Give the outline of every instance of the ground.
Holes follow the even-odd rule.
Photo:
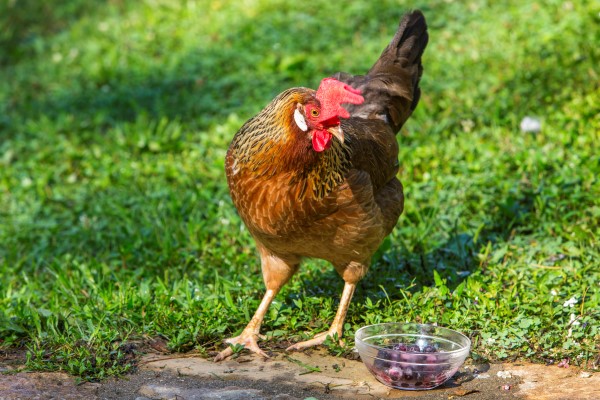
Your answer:
[[[398,174],[406,193],[405,210],[396,227],[372,259],[371,270],[358,285],[343,328],[343,337],[351,337],[361,326],[383,322],[436,323],[465,333],[472,341],[471,358],[477,362],[505,362],[518,359],[545,364],[567,359],[575,366],[600,372],[600,164],[598,160],[600,137],[600,2],[585,0],[468,0],[390,0],[345,2],[270,0],[68,0],[0,2],[0,354],[27,348],[26,369],[41,372],[64,371],[85,382],[130,375],[139,357],[131,343],[163,337],[170,352],[207,354],[220,348],[223,338],[239,335],[256,309],[265,291],[254,241],[231,203],[224,171],[225,152],[235,132],[279,93],[293,86],[317,87],[321,79],[339,71],[366,73],[394,34],[401,15],[411,9],[421,9],[428,20],[430,40],[423,59],[420,103],[398,136],[400,170]],[[328,263],[308,259],[275,299],[260,328],[269,345],[302,341],[328,329],[337,309],[343,282]]]
[[[425,400],[463,398],[470,400],[515,399],[569,400],[600,399],[600,373],[591,374],[573,367],[564,368],[527,363],[475,364],[468,361],[453,378],[440,388],[427,391],[405,391],[390,389],[375,380],[360,361],[330,356],[322,350],[302,353],[277,354],[267,361],[251,355],[219,363],[196,356],[151,354],[144,357],[135,373],[97,383],[85,383],[77,385],[74,378],[63,373],[35,373],[21,372],[0,375],[0,399],[132,399],[142,400],[155,399],[199,400],[210,399],[227,399],[231,400],[254,399],[292,400],[314,397],[319,400],[348,399],[385,399],[414,398]],[[14,371],[17,366],[4,367],[6,371]]]

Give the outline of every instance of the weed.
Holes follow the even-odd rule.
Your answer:
[[[162,335],[172,351],[204,350],[207,354],[244,327],[258,305],[264,289],[254,243],[232,206],[224,175],[224,154],[235,131],[278,93],[292,86],[316,87],[320,79],[340,70],[363,74],[393,35],[400,15],[410,8],[422,8],[429,22],[431,40],[425,55],[421,103],[398,138],[406,208],[395,230],[375,257],[370,272],[358,286],[343,330],[347,342],[361,325],[390,321],[435,322],[464,332],[473,339],[473,358],[495,360],[523,358],[542,362],[565,359],[584,368],[598,368],[600,332],[599,164],[600,54],[599,4],[586,1],[502,1],[354,2],[342,8],[335,2],[314,0],[308,8],[301,2],[262,0],[249,2],[161,1],[159,8],[152,3],[125,1],[103,3],[72,0],[57,2],[0,2],[0,73],[0,349],[28,348],[27,368],[38,370],[63,370],[87,380],[122,374],[134,368],[138,350],[127,346]],[[334,317],[343,282],[328,264],[310,259],[278,296],[264,320],[263,333],[275,341],[326,331]],[[538,133],[522,133],[518,125],[525,116],[539,117],[543,126]]]

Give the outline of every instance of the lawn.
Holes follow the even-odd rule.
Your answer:
[[[195,351],[206,356],[221,346],[221,340],[242,330],[259,302],[264,290],[257,253],[230,200],[224,173],[224,157],[229,141],[240,126],[280,92],[292,86],[316,87],[320,79],[340,70],[364,74],[392,36],[401,15],[412,7],[422,9],[428,19],[431,40],[423,60],[422,99],[416,112],[399,135],[401,178],[406,190],[406,209],[393,233],[374,257],[371,273],[361,282],[349,311],[344,335],[350,340],[360,325],[388,321],[434,322],[463,331],[473,339],[472,359],[495,361],[526,359],[541,363],[564,360],[587,369],[600,369],[600,3],[592,1],[362,1],[344,5],[330,1],[294,2],[279,0],[216,1],[124,0],[8,1],[0,4],[0,116],[0,354],[25,349],[30,370],[64,370],[89,381],[132,370],[144,341],[161,336],[175,352]],[[265,320],[263,348],[324,331],[333,319],[343,284],[330,265],[309,259],[277,298]],[[520,131],[519,124],[526,115],[541,119],[543,129],[535,133]]]

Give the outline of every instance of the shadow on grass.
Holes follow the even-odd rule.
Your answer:
[[[205,42],[197,44],[194,50],[186,54],[177,53],[177,49],[161,48],[159,52],[175,51],[169,66],[149,66],[129,58],[128,49],[121,49],[124,65],[102,66],[100,71],[69,72],[69,83],[62,88],[51,90],[42,83],[34,83],[35,97],[29,96],[27,90],[14,94],[8,111],[18,110],[21,116],[38,117],[43,116],[53,121],[72,115],[83,128],[106,128],[124,121],[132,121],[140,114],[147,114],[158,120],[162,117],[181,120],[204,127],[223,119],[234,112],[257,112],[256,104],[263,105],[288,86],[317,84],[317,77],[333,74],[336,70],[324,71],[334,66],[325,62],[326,47],[313,57],[314,45],[304,33],[318,25],[318,19],[314,18],[305,23],[284,27],[278,11],[265,7],[253,17],[230,26],[227,30]],[[15,63],[26,57],[29,46],[27,41],[46,34],[56,34],[84,15],[94,14],[102,2],[87,3],[79,1],[71,1],[68,6],[59,7],[67,16],[54,11],[47,20],[29,17],[28,9],[37,10],[38,5],[30,4],[23,10],[13,7],[10,11],[11,18],[22,22],[21,26],[13,26],[5,40],[7,48],[3,56]],[[330,48],[341,36],[347,47],[351,49],[353,30],[343,19],[331,19],[321,35],[331,35],[330,40],[325,36],[320,40]],[[319,66],[312,59],[319,55],[323,63]],[[125,1],[121,11],[132,8]],[[279,35],[285,30],[290,31],[285,35]],[[390,18],[390,25],[394,24],[394,18]],[[381,49],[387,44],[382,42]]]
[[[192,126],[204,127],[221,120],[233,112],[256,111],[256,104],[265,104],[281,89],[301,82],[305,83],[338,70],[324,71],[332,66],[324,63],[320,66],[311,60],[315,49],[308,43],[290,42],[290,38],[306,37],[302,33],[312,27],[311,23],[290,24],[284,38],[272,33],[284,31],[269,10],[233,26],[223,36],[199,45],[196,50],[183,56],[172,67],[148,69],[138,65],[131,68],[114,67],[96,76],[75,76],[82,81],[61,91],[43,91],[36,98],[18,97],[12,108],[32,117],[43,116],[54,121],[73,115],[81,130],[93,128],[105,129],[125,121],[133,121],[139,114],[149,115],[152,122],[164,117],[181,120]],[[448,286],[452,289],[480,266],[477,256],[479,243],[495,242],[525,220],[533,205],[533,197],[527,193],[517,193],[498,205],[498,213],[479,234],[477,244],[472,233],[449,232],[447,242],[430,252],[391,247],[390,239],[376,256],[371,271],[361,283],[356,295],[359,300],[367,297],[384,298],[395,289],[417,284],[410,290],[433,284],[433,270],[448,279]],[[69,8],[59,8],[71,16],[72,21],[53,9],[50,17],[43,21],[32,17],[23,21],[20,27],[13,26],[8,51],[19,52],[30,33],[47,34],[64,29],[83,15],[95,12],[104,2],[71,1]],[[339,297],[343,282],[331,267],[326,273],[319,275],[305,286],[309,294]],[[353,27],[340,18],[333,18],[321,31],[323,43],[345,43],[350,49]],[[283,44],[274,52],[255,55],[251,51],[241,52],[235,49],[246,45],[257,50],[255,42],[263,46],[269,42],[263,36]],[[75,205],[67,204],[61,212],[76,225],[79,213]],[[79,236],[70,246],[65,246],[65,253],[88,247]],[[144,194],[135,192],[133,186],[120,197],[142,198]],[[156,232],[152,226],[142,226],[137,222],[131,224],[139,231]],[[27,2],[21,13],[29,13],[34,6]],[[397,6],[389,24],[403,12]],[[77,130],[67,130],[65,134],[78,134]],[[130,245],[118,243],[121,249]],[[252,73],[245,73],[250,68],[256,68]],[[179,217],[174,213],[171,223]],[[125,210],[128,204],[118,204]],[[91,192],[89,198],[97,198]],[[380,48],[387,44],[381,41]]]
[[[462,232],[448,232],[449,240],[431,251],[419,251],[419,244],[411,251],[404,247],[393,248],[389,236],[384,242],[378,253],[374,256],[370,271],[360,283],[353,300],[360,303],[369,298],[374,302],[387,299],[394,300],[403,298],[399,290],[418,291],[425,286],[435,286],[434,270],[445,280],[448,288],[453,290],[470,275],[481,268],[485,268],[486,262],[477,257],[489,243],[493,247],[498,243],[509,241],[516,230],[528,229],[531,225],[530,218],[537,193],[532,190],[523,188],[496,204],[488,222],[477,234]],[[309,278],[303,277],[300,270],[300,278],[303,282],[303,288],[308,296],[332,297],[338,301],[343,287],[343,281],[330,265],[323,274],[314,274]]]
[[[0,66],[14,65],[32,55],[36,40],[42,38],[58,34],[68,28],[86,15],[103,15],[107,4],[107,0],[71,0],[67,1],[59,0],[40,1],[34,0],[8,0],[0,2],[0,24],[3,28],[0,34]],[[112,6],[124,7],[127,0],[110,1]]]

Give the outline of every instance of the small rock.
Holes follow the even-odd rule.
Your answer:
[[[541,129],[541,122],[538,118],[527,116],[525,117],[524,117],[520,123],[520,128],[522,132],[529,132],[536,133],[540,131]]]
[[[238,400],[263,399],[262,395],[262,391],[254,389],[245,389],[229,388],[231,389],[209,390],[205,389],[199,390],[190,390],[188,396],[184,396],[184,398],[188,398],[196,400],[207,400],[211,399],[228,400]]]
[[[157,400],[183,399],[190,400],[256,400],[263,399],[262,391],[254,389],[242,389],[235,387],[229,387],[221,389],[200,388],[192,389],[182,389],[177,387],[156,385],[149,384],[141,387],[137,392],[146,398]]]
[[[476,378],[479,379],[488,379],[490,378],[490,374],[486,373],[482,373],[484,374],[480,374],[476,375]]]
[[[141,387],[138,391],[139,394],[145,397],[152,399],[169,399],[174,398],[181,395],[181,389],[175,387],[171,387],[159,385],[148,384]]]
[[[160,353],[167,354],[170,352],[167,341],[164,338],[158,337],[154,339],[149,341],[149,346],[153,349]]]
[[[503,390],[508,391],[511,389],[511,385],[503,385],[502,388]]]
[[[145,385],[137,392],[146,398],[157,400],[181,399],[192,400],[240,400],[253,399],[257,400],[264,399],[261,390],[253,389],[241,389],[234,386],[222,389],[211,389],[207,388],[191,389],[183,389],[172,386],[150,385]]]
[[[588,378],[592,376],[592,374],[588,372],[582,371],[579,375],[580,378]]]
[[[511,372],[507,371],[498,371],[497,374],[498,377],[500,378],[509,379],[507,378],[512,378],[512,376]]]

